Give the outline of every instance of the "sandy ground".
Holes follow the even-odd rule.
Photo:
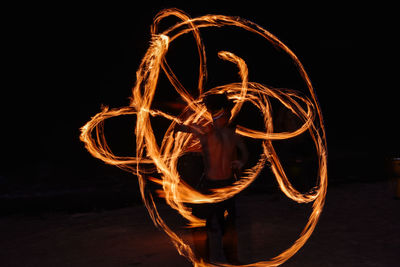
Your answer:
[[[0,241],[0,265],[4,267],[19,266],[61,267],[72,266],[76,267],[91,266],[103,267],[110,266],[191,266],[190,262],[179,255],[165,234],[154,227],[144,207],[143,206],[101,212],[70,214],[43,214],[39,216],[15,215],[0,219],[1,236]],[[282,266],[400,266],[400,200],[395,200],[387,182],[346,184],[331,186],[328,190],[326,205],[315,231],[304,247]],[[237,202],[240,259],[245,263],[268,259],[280,253],[294,242],[305,225],[311,210],[311,205],[302,205],[289,201],[281,194],[240,195]],[[165,205],[161,205],[159,209],[168,224],[191,243],[190,231],[183,227],[182,220]],[[221,255],[215,242],[213,242],[213,259],[220,259]]]

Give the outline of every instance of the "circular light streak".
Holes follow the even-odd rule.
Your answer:
[[[132,90],[130,106],[113,109],[104,108],[82,127],[80,138],[85,144],[86,149],[96,158],[130,172],[137,176],[143,201],[155,225],[163,230],[171,239],[179,253],[187,258],[196,266],[231,266],[227,264],[209,263],[196,259],[191,247],[172,230],[168,226],[159,214],[152,195],[144,189],[149,180],[162,185],[162,195],[170,206],[181,214],[188,222],[188,226],[195,227],[204,225],[205,221],[194,216],[186,203],[214,203],[233,197],[251,184],[268,161],[282,192],[289,198],[299,203],[313,203],[312,210],[307,223],[297,240],[287,249],[272,259],[245,265],[246,266],[278,266],[294,255],[305,243],[313,232],[323,208],[327,189],[327,156],[325,132],[321,111],[311,82],[303,66],[294,53],[276,37],[258,25],[242,18],[219,15],[209,15],[193,18],[178,9],[167,9],[158,13],[154,19],[151,29],[152,38],[151,43],[136,73],[136,83]],[[181,156],[200,144],[191,134],[181,132],[175,133],[174,128],[177,123],[204,126],[212,121],[202,102],[205,95],[224,93],[234,102],[231,121],[237,116],[244,102],[249,102],[261,111],[263,118],[265,131],[258,131],[238,125],[236,131],[239,135],[262,140],[262,151],[256,164],[243,172],[243,176],[231,186],[214,190],[210,195],[202,194],[183,182],[177,169],[177,162]],[[256,82],[248,82],[248,69],[244,60],[230,52],[222,51],[218,53],[219,57],[237,65],[242,82],[223,85],[204,92],[204,84],[207,76],[205,47],[200,36],[200,29],[206,27],[222,27],[225,26],[234,26],[259,35],[279,49],[288,54],[296,66],[310,93],[310,99],[293,90],[271,88]],[[292,138],[307,131],[313,139],[318,159],[317,185],[307,193],[301,193],[292,186],[275,151],[272,141]],[[165,56],[172,42],[182,35],[190,32],[196,41],[199,58],[198,98],[194,98],[182,85],[168,64]],[[121,157],[113,154],[106,141],[104,134],[104,120],[123,115],[136,115],[135,137],[136,141],[136,157]],[[151,107],[156,90],[160,71],[164,72],[175,89],[187,104],[182,116],[176,117]],[[272,109],[270,101],[273,97],[302,121],[302,126],[291,132],[274,132],[271,113]],[[161,146],[157,145],[150,119],[151,116],[160,116],[172,121],[164,136]],[[179,23],[162,32],[158,31],[159,22],[170,15],[180,19]],[[155,178],[150,175],[156,170],[161,178]]]

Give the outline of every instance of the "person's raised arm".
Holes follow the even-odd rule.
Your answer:
[[[191,133],[197,136],[200,136],[204,134],[204,132],[202,128],[196,125],[190,125],[180,124],[176,124],[175,128],[174,129],[175,132],[179,131],[189,133]]]

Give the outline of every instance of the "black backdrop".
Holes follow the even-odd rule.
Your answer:
[[[135,73],[150,41],[149,27],[155,14],[163,8],[178,7],[193,17],[211,13],[239,16],[255,22],[273,33],[294,51],[305,67],[314,85],[325,120],[327,131],[330,174],[332,179],[346,180],[350,173],[363,180],[367,174],[377,179],[385,178],[384,162],[387,157],[398,155],[400,150],[396,124],[396,99],[394,86],[388,84],[390,73],[387,69],[389,43],[383,33],[391,27],[385,16],[390,11],[390,7],[358,6],[352,7],[338,3],[318,6],[286,5],[277,6],[260,2],[233,3],[172,3],[165,0],[127,6],[104,4],[84,5],[80,4],[20,6],[11,6],[5,34],[7,47],[5,54],[9,68],[6,73],[10,82],[4,87],[2,141],[3,160],[0,170],[3,195],[13,195],[17,191],[29,192],[71,188],[78,184],[94,190],[108,179],[123,184],[135,178],[91,157],[79,140],[79,128],[100,110],[100,106],[120,107],[128,104],[131,88],[135,81]],[[304,90],[304,86],[287,57],[256,38],[231,30],[205,30],[204,36],[209,58],[210,74],[208,87],[236,80],[236,68],[228,63],[219,63],[215,53],[221,49],[232,50],[249,62],[250,80],[275,86]],[[183,42],[171,49],[169,57],[183,83],[190,86],[197,74],[189,57],[195,48],[190,41]],[[133,132],[132,121],[116,122],[109,134],[114,137],[115,150],[128,154]],[[161,100],[169,97],[170,93],[166,90],[157,97]],[[258,56],[254,52],[265,47],[265,51]],[[46,190],[48,184],[53,186]]]

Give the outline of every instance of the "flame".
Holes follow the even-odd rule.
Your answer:
[[[195,258],[192,248],[168,227],[159,214],[152,195],[145,191],[146,181],[153,181],[163,186],[161,194],[169,205],[183,216],[191,227],[204,225],[205,221],[192,215],[191,210],[184,204],[191,203],[214,203],[230,198],[242,191],[254,181],[268,160],[281,190],[289,198],[299,203],[313,202],[313,209],[307,224],[293,245],[277,256],[269,260],[249,264],[244,266],[278,266],[294,255],[305,243],[312,233],[318,221],[324,205],[327,188],[327,147],[322,114],[309,78],[303,66],[294,53],[276,37],[258,25],[242,18],[219,15],[209,15],[193,18],[178,9],[166,9],[156,14],[151,28],[152,40],[149,48],[144,56],[136,73],[136,83],[132,90],[132,96],[129,106],[115,109],[104,108],[82,127],[80,138],[84,143],[86,148],[92,155],[108,164],[114,165],[137,176],[143,201],[155,225],[164,230],[171,239],[179,253],[187,258],[196,266],[232,266],[227,264],[208,263]],[[257,163],[252,167],[244,171],[242,177],[231,186],[214,190],[211,195],[205,195],[195,190],[181,180],[177,168],[177,161],[183,154],[199,146],[199,142],[190,134],[181,132],[174,133],[175,124],[206,125],[213,120],[201,101],[206,95],[224,93],[235,103],[230,120],[234,119],[240,111],[243,103],[248,102],[260,110],[263,116],[265,131],[258,131],[238,125],[236,131],[239,135],[262,140],[262,152]],[[259,35],[290,56],[307,86],[311,97],[307,98],[295,90],[271,88],[255,82],[248,82],[248,69],[244,60],[230,52],[222,51],[218,53],[219,57],[237,65],[241,82],[218,86],[204,93],[204,83],[207,77],[205,49],[201,39],[199,29],[206,27],[221,27],[223,26],[235,26]],[[307,193],[301,193],[294,188],[287,177],[271,141],[292,138],[307,131],[313,139],[318,157],[318,174],[317,185]],[[200,59],[198,85],[199,98],[195,99],[182,85],[168,64],[165,56],[172,42],[180,36],[191,32],[196,42],[198,54]],[[136,153],[135,157],[120,157],[113,154],[108,145],[104,133],[104,120],[121,115],[136,115]],[[182,116],[176,117],[159,110],[151,109],[160,71],[164,72],[175,89],[179,93],[186,105]],[[302,126],[291,132],[274,132],[271,111],[270,98],[276,99],[302,121]],[[161,116],[171,121],[160,146],[157,145],[150,120],[151,116]],[[158,23],[168,16],[174,16],[182,21],[162,32],[158,32]],[[161,178],[155,178],[150,176],[154,171],[158,172]]]

